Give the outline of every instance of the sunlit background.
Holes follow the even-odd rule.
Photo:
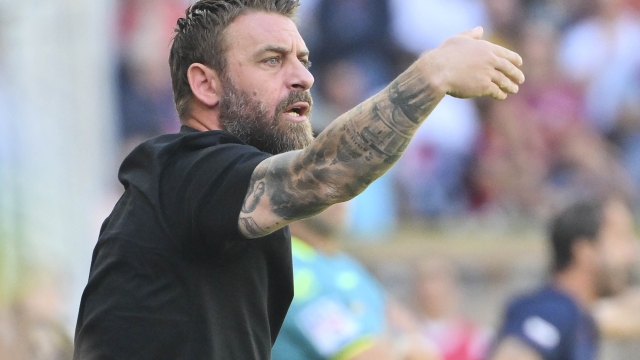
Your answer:
[[[301,0],[299,27],[311,52],[315,79],[313,125],[318,133],[337,116],[381,89],[423,52],[435,47],[447,37],[482,24],[485,38],[522,54],[527,81],[519,93],[505,101],[444,99],[418,132],[400,163],[350,204],[349,230],[344,246],[371,269],[392,294],[410,306],[415,306],[415,268],[431,258],[448,259],[455,269],[462,312],[489,332],[498,325],[502,305],[514,292],[544,282],[547,267],[544,223],[552,212],[581,197],[614,193],[625,197],[637,208],[640,189],[640,0]],[[190,2],[183,0],[0,0],[0,359],[69,359],[79,300],[88,275],[91,254],[101,223],[123,190],[117,179],[118,164],[135,145],[155,135],[178,130],[167,62],[173,27]],[[637,359],[639,339],[606,339],[601,359]]]

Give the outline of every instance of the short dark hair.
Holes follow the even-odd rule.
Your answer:
[[[554,274],[567,268],[573,260],[573,254],[572,249],[575,243],[579,241],[596,241],[602,225],[603,217],[603,208],[607,202],[595,200],[586,200],[574,204],[568,207],[561,212],[551,221],[550,229],[550,237],[553,253],[553,264],[552,269]]]
[[[185,13],[185,17],[178,19],[169,58],[169,62],[175,105],[181,120],[189,113],[189,103],[193,95],[187,79],[187,70],[194,63],[201,63],[222,74],[226,66],[226,46],[223,35],[225,30],[232,21],[247,11],[258,11],[279,13],[293,20],[299,5],[299,0],[199,0],[188,8]]]

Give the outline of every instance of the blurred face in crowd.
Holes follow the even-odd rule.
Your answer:
[[[627,1],[623,0],[596,0],[596,4],[600,12],[606,15],[614,16],[625,9],[626,4],[627,6]]]
[[[222,127],[258,149],[274,154],[303,148],[313,140],[310,123],[310,113],[312,102],[309,90],[315,80],[308,69],[308,50],[295,25],[289,18],[279,14],[259,12],[250,12],[240,16],[229,25],[225,33],[227,68],[221,77],[222,95],[220,102],[220,121]]]
[[[455,271],[452,264],[444,260],[435,258],[420,264],[417,270],[416,293],[419,308],[423,314],[433,319],[439,319],[446,318],[457,310],[458,290]]]
[[[604,209],[602,223],[598,238],[594,245],[596,247],[597,259],[597,291],[599,296],[611,296],[623,290],[627,285],[631,268],[636,259],[637,254],[636,243],[636,238],[634,232],[632,215],[626,205],[618,201],[610,201]]]
[[[555,76],[556,61],[557,35],[556,31],[550,23],[539,21],[526,23],[523,31],[522,50],[522,56],[527,59],[526,67],[527,79],[529,81],[533,80],[535,84],[547,82]]]
[[[339,236],[342,231],[344,231],[346,219],[347,203],[338,203],[331,206],[319,214],[309,218],[298,221],[303,224],[306,228],[314,233],[323,237],[333,242]],[[292,225],[292,232],[296,225]]]

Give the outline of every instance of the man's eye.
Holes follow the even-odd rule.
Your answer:
[[[269,58],[268,60],[267,58],[265,62],[269,65],[277,65],[279,63],[279,59],[277,58]]]
[[[300,60],[300,61],[303,65],[304,67],[308,69],[310,68],[312,64],[311,61],[307,60]]]

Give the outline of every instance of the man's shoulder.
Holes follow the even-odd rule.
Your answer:
[[[142,143],[132,150],[122,163],[120,170],[120,174],[149,168],[152,172],[159,168],[164,168],[173,164],[185,166],[208,164],[220,164],[226,160],[232,161],[244,156],[266,158],[271,155],[260,151],[256,148],[245,143],[227,131],[217,130],[202,132],[194,130],[190,131],[161,135],[150,139]],[[203,162],[204,159],[215,160],[215,162]]]
[[[520,296],[511,301],[507,308],[504,328],[520,331],[525,335],[535,340],[544,345],[557,342],[562,336],[575,331],[580,321],[581,316],[581,312],[577,303],[567,295],[557,290],[550,287],[545,287]]]
[[[161,135],[150,139],[137,146],[142,150],[155,150],[158,152],[169,150],[173,151],[180,150],[191,152],[196,152],[202,150],[210,149],[215,147],[224,145],[231,146],[239,150],[248,151],[254,151],[259,152],[259,150],[247,144],[229,132],[222,130],[200,131],[191,129],[186,131],[184,126],[181,131],[177,133],[167,134]]]
[[[512,316],[520,314],[524,316],[536,314],[550,321],[557,322],[573,323],[580,318],[580,310],[578,304],[569,296],[549,286],[548,286],[523,294],[514,298],[508,305],[508,314]]]
[[[522,294],[514,298],[510,303],[510,308],[525,308],[523,309],[536,308],[545,309],[547,308],[567,311],[572,312],[580,312],[577,303],[568,295],[550,286],[545,286],[523,294]]]

